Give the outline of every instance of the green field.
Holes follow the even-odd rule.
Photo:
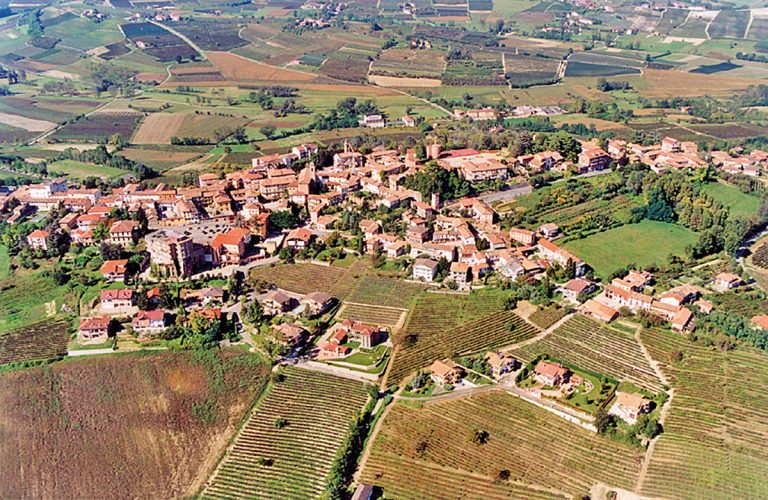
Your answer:
[[[703,189],[716,200],[730,209],[733,213],[741,215],[753,215],[757,213],[760,205],[760,199],[754,196],[741,192],[738,188],[728,185],[720,183],[709,183]]]
[[[695,233],[679,225],[645,220],[637,224],[626,225],[585,238],[568,242],[564,246],[581,258],[595,269],[596,275],[604,278],[614,271],[631,263],[641,267],[665,261],[670,254],[682,254],[687,245],[695,243],[697,237]]]
[[[105,179],[117,177],[128,174],[126,171],[106,166],[90,164],[73,160],[60,160],[50,164],[48,168],[50,173],[58,173],[66,175],[69,178],[75,180],[93,176]]]

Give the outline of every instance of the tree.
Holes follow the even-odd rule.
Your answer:
[[[470,441],[478,446],[486,444],[489,440],[490,435],[489,435],[488,431],[476,429],[474,429],[470,435]]]
[[[285,210],[281,211],[276,211],[269,214],[268,221],[270,225],[283,229],[293,228],[297,226],[300,220],[292,212]]]
[[[604,408],[601,408],[596,412],[594,420],[594,424],[599,434],[604,434],[608,432],[611,428],[615,426],[614,417],[607,412]]]
[[[264,317],[263,309],[261,305],[258,300],[255,300],[243,305],[242,310],[243,320],[247,323],[253,325],[259,325],[263,321]]]
[[[276,127],[272,125],[265,125],[261,127],[260,126],[259,131],[260,133],[265,136],[266,139],[271,139],[275,133],[276,129]]]

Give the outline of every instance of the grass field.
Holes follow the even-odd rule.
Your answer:
[[[0,399],[4,402],[0,416],[0,496],[7,498],[43,497],[102,498],[105,491],[118,491],[127,497],[143,497],[148,491],[165,498],[194,496],[256,395],[264,385],[269,371],[259,358],[240,349],[226,349],[219,352],[209,351],[95,356],[22,371],[0,374]]]
[[[342,443],[354,415],[364,407],[367,397],[362,383],[327,374],[289,367],[283,370],[284,380],[274,384],[241,431],[234,444],[203,493],[202,498],[232,498],[241,496],[259,498],[316,498],[323,492],[325,479],[329,472],[337,450]],[[277,429],[277,420],[282,418],[284,425]]]
[[[86,163],[73,160],[60,160],[49,164],[48,168],[49,172],[66,175],[70,180],[81,180],[87,177],[94,176],[102,179],[106,179],[118,177],[129,174],[129,172],[111,167]]]
[[[492,393],[428,404],[419,409],[399,403],[392,408],[384,421],[362,475],[363,481],[383,487],[389,498],[549,498],[570,495],[579,498],[588,493],[591,485],[599,481],[632,490],[639,471],[636,449],[597,435],[526,402],[505,393]],[[470,437],[475,430],[487,431],[489,440],[482,446],[471,442]],[[498,480],[501,471],[509,471],[509,480]]]
[[[714,199],[730,209],[733,213],[741,215],[756,215],[760,205],[760,199],[754,196],[741,192],[738,188],[722,183],[709,183],[704,187],[704,191],[713,197]]]
[[[746,348],[725,352],[694,344],[683,336],[660,330],[645,330],[640,334],[652,357],[660,362],[675,391],[661,437],[656,444],[640,493],[644,496],[663,498],[765,498],[768,494],[764,463],[768,454],[768,417],[764,411],[768,401],[764,387],[768,374],[768,358],[765,353]],[[682,361],[677,361],[678,353],[682,355]]]
[[[37,271],[19,270],[11,276],[0,282],[0,332],[18,328],[37,322],[56,313],[61,306],[65,297],[65,288],[56,286],[51,278],[43,274],[42,269]]]
[[[695,233],[681,226],[673,224],[645,220],[637,224],[629,224],[584,238],[567,242],[564,246],[595,269],[595,273],[605,279],[610,273],[631,263],[641,267],[665,261],[670,254],[682,255],[687,245],[695,243],[697,237]]]

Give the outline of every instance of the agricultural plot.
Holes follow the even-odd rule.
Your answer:
[[[530,212],[528,227],[533,228],[537,227],[543,223],[554,223],[559,225],[565,234],[571,235],[577,233],[582,220],[583,221],[597,215],[608,215],[620,222],[628,222],[631,209],[639,203],[623,194],[611,199],[596,199],[575,205],[563,207],[553,206],[542,210]]]
[[[578,62],[569,62],[566,69],[565,77],[604,77],[628,74],[640,74],[640,69],[624,66]]]
[[[118,134],[126,138],[131,137],[143,114],[135,111],[125,110],[118,110],[114,111],[102,111],[86,116],[59,129],[50,138],[61,141],[94,142],[104,142],[113,135]]]
[[[236,127],[246,125],[250,120],[240,117],[226,116],[215,114],[172,113],[159,112],[147,116],[138,129],[131,142],[135,144],[145,145],[154,144],[170,144],[171,137],[191,137],[205,139],[212,141],[215,139],[215,132],[221,130],[232,130]]]
[[[45,98],[39,97],[8,96],[0,98],[0,111],[13,115],[39,120],[59,123],[70,119],[80,114],[86,113],[97,107],[100,103],[94,100],[66,99]],[[5,122],[12,125],[14,122]]]
[[[706,11],[702,12],[690,11],[684,23],[671,31],[670,34],[672,36],[692,38],[707,38],[707,34],[706,30],[707,26],[716,14],[716,12]]]
[[[704,65],[700,66],[689,71],[691,73],[708,75],[718,73],[729,71],[735,69],[741,68],[743,66],[729,62],[716,63],[718,64]]]
[[[369,75],[375,75],[413,78],[439,78],[445,69],[446,63],[442,52],[431,50],[390,49],[384,51],[376,58],[371,66]]]
[[[101,179],[107,179],[119,177],[130,174],[126,171],[111,167],[86,163],[73,160],[59,160],[48,165],[48,171],[52,173],[65,175],[70,179],[74,181],[82,180],[88,177],[97,177]]]
[[[199,55],[196,51],[180,38],[160,26],[147,22],[135,23],[124,24],[120,26],[127,39],[128,39],[148,54],[153,56],[159,61],[164,62],[173,61],[179,56],[183,58],[188,58]]]
[[[636,224],[628,224],[582,239],[568,241],[564,246],[582,259],[593,268],[598,276],[605,278],[612,272],[631,263],[642,267],[666,261],[669,255],[683,255],[687,245],[694,244],[697,238],[697,234],[679,225],[645,220]]]
[[[752,23],[746,36],[746,38],[753,40],[761,41],[768,40],[768,17],[764,14],[759,16],[755,13],[753,13]]]
[[[710,195],[717,201],[727,207],[732,213],[736,214],[749,216],[757,214],[760,204],[760,200],[758,197],[744,193],[734,186],[716,182],[714,183],[709,183],[704,186],[704,191]]]
[[[757,125],[744,123],[745,124],[735,123],[730,124],[696,124],[689,126],[692,130],[721,139],[735,139],[756,137],[768,134],[768,128]]]
[[[689,12],[687,9],[667,8],[663,13],[656,26],[655,31],[661,34],[669,34],[671,31],[680,26],[686,21]]]
[[[202,498],[229,498],[245,496],[264,498],[315,498],[322,493],[335,456],[345,437],[348,427],[356,413],[362,409],[368,399],[362,383],[318,372],[289,367],[283,370],[284,380],[275,383],[266,397],[258,406],[236,439],[233,447],[226,456],[203,493]]]
[[[460,354],[481,352],[522,341],[533,337],[538,333],[537,329],[512,312],[489,307],[484,318],[466,323],[455,328],[437,331],[429,327],[419,332],[413,318],[418,318],[418,306],[411,314],[402,337],[402,341],[398,343],[400,348],[394,356],[388,380],[392,383],[399,383],[412,372],[426,367],[435,360]],[[420,323],[424,320],[415,320]]]
[[[370,305],[345,303],[338,314],[338,319],[347,319],[373,325],[380,325],[392,328],[398,324],[407,311],[398,309],[381,307]]]
[[[537,326],[543,330],[545,330],[556,323],[565,316],[566,312],[564,309],[553,306],[548,307],[539,307],[536,311],[532,313],[528,319]]]
[[[752,254],[751,259],[752,264],[764,270],[768,270],[768,243],[764,243]]]
[[[722,10],[710,25],[708,32],[711,38],[735,38],[740,39],[745,37],[750,17],[750,10]]]
[[[367,267],[363,262],[358,261],[350,267],[346,268],[332,266],[328,267],[314,264],[288,264],[278,265],[274,267],[262,266],[253,267],[250,271],[250,276],[270,282],[285,290],[305,294],[314,291],[322,291],[340,299],[345,299],[351,290],[366,273]]]
[[[578,498],[587,493],[592,485],[598,481],[632,491],[640,468],[636,459],[637,449],[602,437],[508,394],[496,392],[428,404],[419,409],[397,403],[388,414],[372,447],[371,454],[362,472],[362,481],[383,487],[389,496],[396,498],[456,498],[471,497],[494,498],[546,498],[569,495]],[[473,444],[469,439],[476,430],[488,432],[488,441],[482,445]],[[502,471],[508,471],[508,480],[500,479]]]
[[[581,315],[575,315],[549,335],[533,344],[514,351],[513,355],[528,362],[540,354],[547,354],[568,364],[622,381],[627,381],[656,393],[661,389],[661,382],[643,354],[640,346],[632,334],[606,327]]]
[[[238,36],[239,27],[236,21],[224,19],[214,19],[210,20],[200,19],[191,19],[172,23],[168,25],[188,38],[195,44],[203,50],[224,51],[228,51],[249,43]]]
[[[561,61],[557,59],[539,57],[535,57],[505,53],[504,62],[505,76],[512,87],[526,87],[531,85],[552,83],[557,80],[557,71]]]
[[[52,278],[42,271],[32,272],[17,269],[13,274],[0,281],[0,333],[5,331],[40,322],[44,318],[52,316],[58,311],[65,296],[65,288],[56,286]]]
[[[46,497],[79,498],[102,498],[105,491],[114,491],[131,498],[145,497],[149,491],[164,498],[191,497],[196,494],[253,400],[263,387],[270,371],[259,358],[241,349],[214,351],[125,354],[118,356],[91,356],[62,363],[0,375],[0,398],[3,402],[0,425],[3,442],[0,448],[0,495],[4,498]],[[105,469],[125,473],[104,474]]]
[[[69,338],[69,328],[72,324],[64,319],[33,324],[17,330],[10,331],[4,334],[0,334],[0,365],[17,362],[52,359],[67,355],[67,345]]]
[[[652,357],[660,362],[675,391],[664,426],[664,432],[657,441],[640,492],[643,496],[672,498],[684,496],[692,498],[765,498],[768,494],[764,463],[768,453],[768,417],[764,411],[768,398],[764,388],[768,375],[768,359],[765,353],[742,347],[726,352],[695,344],[683,336],[660,330],[645,330],[640,334]]]
[[[444,85],[460,86],[465,85],[475,85],[479,86],[490,85],[506,85],[503,62],[501,54],[497,52],[473,52],[471,60],[449,60],[445,71],[442,76],[442,81]]]
[[[329,55],[317,72],[321,74],[333,78],[345,81],[357,83],[365,82],[367,77],[370,63],[369,56],[367,53],[345,50],[340,50]]]
[[[388,307],[407,308],[415,296],[425,290],[423,285],[407,283],[397,278],[367,275],[364,279],[358,281],[356,286],[353,288],[347,298],[347,301]]]

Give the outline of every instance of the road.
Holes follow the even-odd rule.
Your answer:
[[[496,191],[483,194],[478,197],[480,199],[488,203],[492,203],[498,201],[508,201],[516,197],[529,194],[533,191],[533,187],[529,184],[526,183],[522,185],[518,185],[502,191]]]

